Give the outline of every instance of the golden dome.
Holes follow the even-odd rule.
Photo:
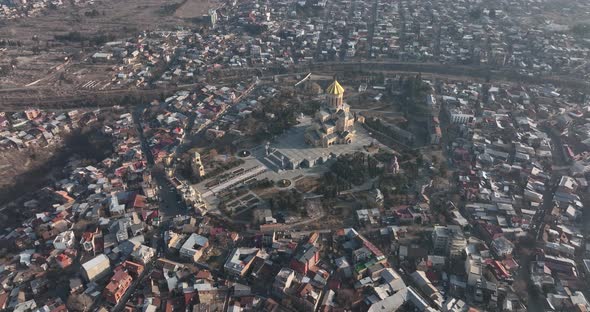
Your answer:
[[[337,80],[334,80],[328,87],[326,90],[326,93],[329,94],[336,95],[340,95],[344,93],[344,89],[339,83]]]

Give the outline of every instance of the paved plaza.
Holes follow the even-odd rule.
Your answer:
[[[316,147],[309,145],[305,142],[304,135],[306,130],[311,124],[311,118],[307,117],[299,118],[300,123],[290,129],[285,133],[269,143],[269,155],[266,155],[266,145],[254,150],[253,155],[268,166],[271,170],[276,171],[314,167],[338,156],[364,150],[364,146],[370,145],[373,140],[362,126],[358,125],[355,126],[355,136],[351,144],[338,144],[327,147]]]
[[[351,144],[332,145],[326,148],[308,145],[305,141],[304,136],[305,131],[311,123],[311,118],[303,117],[299,119],[300,123],[269,143],[270,156],[266,154],[266,143],[256,147],[251,150],[252,155],[244,158],[245,163],[228,171],[236,173],[219,184],[208,186],[215,178],[205,180],[195,185],[196,189],[200,192],[209,207],[215,207],[218,202],[217,194],[226,189],[254,179],[261,180],[267,178],[271,180],[289,179],[293,182],[292,187],[295,181],[306,176],[318,176],[327,171],[328,167],[322,165],[343,154],[353,153],[357,151],[364,151],[364,146],[370,145],[374,141],[363,127],[359,125],[355,126],[355,138]],[[301,165],[304,161],[306,165]],[[209,211],[215,213],[219,211]]]

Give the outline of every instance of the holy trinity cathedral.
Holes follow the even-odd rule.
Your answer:
[[[317,112],[312,125],[305,131],[305,139],[308,144],[318,147],[327,147],[334,144],[348,144],[352,142],[355,130],[354,131],[355,118],[350,112],[350,106],[343,101],[344,89],[336,79],[326,88],[326,100],[318,112]]]

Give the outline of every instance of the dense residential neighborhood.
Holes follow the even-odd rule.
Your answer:
[[[590,245],[589,241],[590,117],[587,77],[588,39],[565,24],[564,17],[589,8],[587,3],[566,0],[562,9],[546,1],[442,1],[371,0],[235,1],[208,4],[192,21],[193,27],[142,29],[95,44],[86,39],[43,78],[15,88],[0,87],[0,175],[5,181],[0,186],[0,311],[171,311],[380,311],[470,312],[475,311],[589,311]],[[36,17],[82,9],[99,11],[103,1],[20,1],[0,1],[0,22],[31,21]],[[3,110],[4,92],[38,92],[47,81],[72,84],[90,98],[63,103],[60,98],[41,98],[47,105],[22,104]],[[159,6],[160,14],[181,11],[189,1]],[[22,57],[10,62],[7,73],[30,64]],[[89,80],[81,77],[100,68],[106,76]],[[119,96],[116,102],[99,105],[99,95],[108,102],[112,94]],[[13,43],[0,41],[1,52],[7,52]],[[65,33],[71,42],[79,33]],[[66,69],[76,63],[76,75]],[[535,18],[543,12],[552,19]]]

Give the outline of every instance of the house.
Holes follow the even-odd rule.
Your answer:
[[[61,269],[63,269],[71,265],[73,262],[72,258],[67,255],[64,253],[62,253],[55,257],[56,262]]]
[[[194,284],[193,288],[197,291],[200,304],[201,303],[212,305],[216,303],[223,303],[224,300],[227,293],[226,289],[214,286],[209,283],[197,283],[199,284]]]
[[[190,259],[196,263],[202,256],[204,251],[209,245],[208,239],[206,237],[193,233],[184,243],[180,249],[180,256]]]
[[[85,251],[88,252],[94,252],[95,250],[95,237],[100,233],[94,232],[84,232],[81,239],[80,243]]]
[[[114,54],[110,53],[96,52],[96,53],[92,55],[92,59],[95,61],[101,62],[110,61]]]
[[[275,278],[273,285],[273,293],[277,296],[282,297],[287,289],[290,288],[293,281],[295,277],[295,271],[287,268],[282,268]]]
[[[292,269],[298,272],[303,274],[307,274],[307,271],[314,266],[318,262],[319,258],[319,249],[311,244],[307,243],[300,248],[299,248],[294,257],[291,261],[290,265]]]
[[[143,272],[144,271],[144,267],[142,264],[136,263],[129,261],[124,261],[116,270],[125,269],[132,277],[136,278],[140,276]]]
[[[352,275],[352,267],[346,258],[345,256],[335,259],[336,269],[337,272],[341,274],[344,278],[350,278]]]
[[[492,240],[491,245],[492,248],[496,254],[500,257],[505,257],[511,255],[514,248],[514,244],[503,236],[501,236]]]
[[[110,212],[112,216],[121,215],[125,213],[125,205],[119,203],[118,197],[116,195],[112,195],[111,198],[111,200],[109,206],[109,212]]]
[[[84,285],[81,279],[79,278],[71,278],[69,281],[70,293],[73,294],[83,290],[84,289]]]
[[[109,302],[113,304],[117,304],[130,286],[133,280],[131,276],[125,271],[119,268],[115,273],[105,288],[103,292],[105,299]]]
[[[153,248],[142,244],[131,253],[131,257],[136,261],[141,262],[139,263],[145,264],[149,263],[155,256],[157,251]]]
[[[239,248],[235,248],[232,252],[230,256],[224,265],[224,269],[228,274],[238,276],[243,276],[247,272],[254,260],[257,256],[261,255],[261,251],[257,248],[252,248],[243,247]]]
[[[294,305],[298,310],[307,311],[316,311],[316,310],[321,302],[320,300],[322,295],[322,289],[315,288],[314,286],[309,283],[302,283],[296,288],[294,293],[290,297],[291,300],[293,300]]]
[[[66,231],[57,235],[54,240],[53,243],[55,249],[62,250],[73,248],[75,243],[75,239],[74,232],[72,231]]]
[[[37,305],[34,299],[32,299],[27,301],[26,301],[16,304],[13,311],[16,312],[23,312],[32,311],[36,309],[37,307]]]

